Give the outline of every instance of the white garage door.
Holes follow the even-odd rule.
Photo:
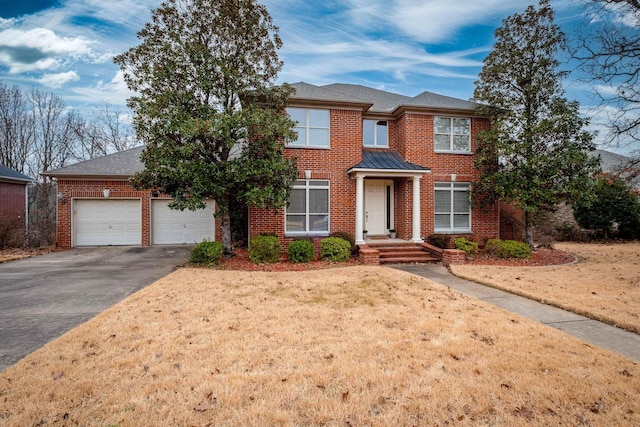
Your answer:
[[[135,200],[102,199],[98,200],[74,200],[74,216],[75,246],[137,245],[141,245],[141,203],[139,199]]]
[[[214,202],[210,201],[206,202],[207,206],[205,209],[201,209],[194,211],[186,210],[182,211],[178,210],[173,210],[168,207],[169,200],[152,200],[152,210],[153,244],[184,244],[199,243],[205,239],[214,240]]]

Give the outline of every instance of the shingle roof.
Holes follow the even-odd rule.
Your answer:
[[[57,177],[69,177],[73,176],[94,177],[129,177],[138,172],[144,170],[144,165],[139,158],[145,146],[140,146],[135,148],[78,163],[58,169],[45,172],[43,175]]]
[[[0,164],[0,181],[11,182],[24,182],[25,184],[34,181],[33,179],[21,173]]]
[[[418,171],[429,172],[430,168],[425,167],[408,162],[397,152],[388,150],[377,151],[373,150],[362,150],[362,160],[351,168],[348,171],[357,170],[382,170],[405,171]]]
[[[338,83],[329,85],[323,87],[355,97],[365,100],[374,104],[368,111],[371,112],[380,112],[391,113],[399,106],[411,100],[410,97],[359,85],[347,84],[341,84]]]
[[[437,94],[426,91],[413,98],[409,102],[402,104],[406,106],[412,106],[427,107],[451,109],[474,110],[479,106],[475,103],[468,101]]]
[[[304,82],[300,82],[289,85],[295,89],[295,92],[291,98],[298,99],[339,102],[352,103],[367,105],[372,103],[352,95],[333,90],[327,86],[322,87],[313,85]]]
[[[293,99],[300,98],[308,100],[345,102],[355,102],[363,104],[372,104],[366,112],[375,113],[392,113],[399,108],[405,107],[431,108],[473,111],[477,108],[477,104],[468,101],[437,94],[426,91],[414,97],[411,97],[360,85],[335,83],[323,86],[317,86],[301,82],[290,85],[296,89],[296,93],[292,97]]]

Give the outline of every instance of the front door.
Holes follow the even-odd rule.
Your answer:
[[[391,209],[392,205],[393,181],[377,180],[365,180],[365,198],[364,202],[365,214],[364,216],[365,222],[364,226],[369,235],[385,235],[388,229],[391,228],[392,216]]]

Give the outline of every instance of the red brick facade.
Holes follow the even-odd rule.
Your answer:
[[[151,201],[155,199],[166,199],[167,197],[150,190],[135,190],[129,184],[128,180],[91,180],[69,179],[58,179],[57,233],[57,246],[61,248],[69,248],[73,246],[72,235],[73,214],[72,216],[73,201],[84,199],[105,199],[105,190],[108,190],[108,198],[117,199],[140,200],[141,204],[141,217],[142,231],[141,240],[142,246],[151,246]],[[220,221],[216,221],[215,237],[221,236]]]
[[[26,196],[27,186],[23,184],[0,182],[0,217],[4,217],[24,214],[26,206]]]
[[[386,120],[389,147],[375,149],[379,151],[396,152],[407,162],[417,165],[418,169],[396,171],[376,170],[377,175],[364,172],[357,178],[366,184],[370,180],[383,179],[394,183],[385,188],[392,190],[393,210],[390,216],[398,238],[417,241],[435,233],[435,183],[442,182],[472,183],[478,179],[478,172],[474,166],[474,152],[477,147],[476,134],[490,125],[486,118],[475,117],[470,103],[462,104],[451,101],[454,106],[444,110],[431,109],[423,104],[404,104],[391,110],[383,105],[372,109],[373,103],[338,96],[335,101],[331,100],[331,89],[302,84],[296,98],[292,99],[291,106],[329,110],[329,148],[285,148],[285,156],[297,160],[300,180],[305,180],[309,172],[311,180],[329,181],[329,232],[313,234],[313,240],[317,247],[320,239],[333,232],[344,232],[355,237],[357,212],[355,202],[362,203],[362,197],[357,197],[357,180],[348,172],[363,161],[363,119]],[[58,234],[58,246],[69,247],[73,245],[72,228],[72,209],[74,200],[104,198],[103,190],[109,190],[109,198],[140,200],[142,211],[142,245],[151,245],[151,206],[154,195],[151,191],[134,191],[123,178],[107,180],[84,180],[59,177]],[[434,150],[434,116],[469,118],[471,123],[471,153],[439,153]],[[274,233],[280,238],[283,249],[300,234],[285,234],[285,209],[265,209],[251,208],[249,212],[249,238],[265,233]],[[489,238],[497,238],[500,232],[499,213],[496,206],[487,211],[477,208],[471,210],[471,234],[463,233],[482,245]],[[420,215],[413,216],[414,204],[414,180],[419,179],[420,194],[419,201]],[[220,236],[220,221],[216,221],[216,237]],[[305,90],[309,90],[309,97],[305,97]]]
[[[297,159],[300,179],[304,179],[304,171],[311,171],[311,179],[328,179],[330,183],[330,232],[344,232],[355,235],[355,218],[356,182],[346,172],[362,160],[362,130],[363,112],[358,110],[346,110],[331,108],[330,113],[330,149],[304,148],[286,148],[286,156]],[[434,187],[436,182],[452,182],[454,173],[456,182],[470,183],[478,179],[478,172],[474,165],[474,154],[436,153],[434,149],[434,114],[405,112],[397,119],[388,121],[389,150],[395,150],[408,162],[431,168],[431,173],[424,174],[420,182],[421,200],[421,236],[425,237],[434,233]],[[407,239],[411,238],[413,199],[412,181],[408,178],[394,178],[394,224],[399,238]],[[285,248],[294,237],[285,235],[285,210],[250,209],[250,237],[265,233],[277,233]],[[496,206],[487,211],[477,208],[472,209],[471,222],[473,238],[482,245],[489,238],[497,238],[499,234],[499,213]],[[490,125],[487,119],[469,116],[471,120],[471,148],[472,153],[477,146],[476,134]]]

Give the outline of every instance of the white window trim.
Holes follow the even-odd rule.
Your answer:
[[[363,147],[374,148],[389,148],[389,120],[363,119]],[[373,144],[369,145],[365,144],[364,135],[364,122],[374,122],[373,129]],[[378,144],[377,123],[382,121],[386,123],[385,129],[387,138],[386,139],[387,143],[383,145]]]
[[[304,125],[296,121],[297,125],[296,128],[305,128],[305,143],[301,143],[298,141],[292,141],[287,143],[287,147],[294,148],[328,149],[330,148],[330,141],[331,137],[330,132],[330,110],[322,109],[315,109],[300,107],[287,107],[293,109],[304,110],[306,114],[306,119]],[[324,127],[310,126],[309,122],[310,112],[313,111],[325,111],[329,114],[328,121],[328,126]],[[327,139],[326,145],[311,144],[310,139],[311,129],[326,129],[328,134]]]
[[[470,117],[457,117],[453,116],[449,117],[443,116],[434,116],[434,141],[433,139],[434,147],[434,152],[438,153],[461,154],[472,154],[471,147],[472,121]],[[459,134],[453,134],[453,128],[454,130],[453,122],[454,119],[465,119],[469,121],[469,135]],[[441,133],[436,133],[436,127],[435,122],[438,118],[451,120],[451,132],[447,134]],[[469,141],[467,150],[454,150],[454,136],[464,136],[468,136]],[[444,149],[436,148],[435,135],[449,135],[449,149]]]
[[[304,182],[304,185],[296,185],[295,182],[291,189],[305,189],[305,231],[286,231],[287,223],[287,208],[285,208],[284,222],[285,236],[328,236],[330,233],[330,216],[331,202],[330,181],[322,179],[311,179],[307,180],[299,180],[296,182]],[[309,213],[309,201],[310,203],[309,193],[310,189],[318,190],[319,189],[326,189],[327,191],[328,208],[327,217],[327,231],[309,231],[309,218],[312,214],[316,215],[324,213]],[[310,186],[311,181],[327,181],[327,186]],[[301,215],[300,213],[295,215]]]
[[[436,182],[434,185],[434,232],[437,233],[447,234],[458,233],[472,233],[472,213],[471,204],[469,203],[469,212],[458,212],[454,211],[454,192],[459,191],[463,191],[470,194],[471,184],[466,182]],[[450,191],[450,203],[451,203],[449,212],[436,212],[435,195],[439,191]],[[464,228],[454,228],[454,216],[457,214],[469,215],[469,226]],[[445,214],[449,215],[449,228],[438,228],[435,224],[435,215],[444,215]],[[467,189],[459,188],[455,188],[455,184],[467,184]],[[444,185],[448,185],[448,188],[444,188]]]

